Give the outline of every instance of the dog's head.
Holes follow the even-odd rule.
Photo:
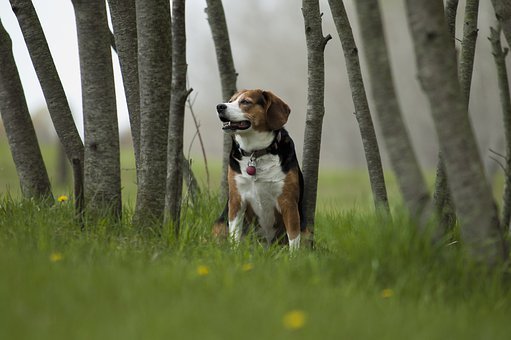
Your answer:
[[[233,95],[228,103],[222,103],[217,105],[217,110],[218,116],[223,124],[222,129],[227,132],[240,134],[252,131],[273,131],[282,128],[287,121],[290,113],[290,107],[271,92],[259,90],[242,90]]]

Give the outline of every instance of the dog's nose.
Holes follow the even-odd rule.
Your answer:
[[[216,108],[218,113],[220,114],[221,113],[225,113],[223,112],[227,109],[227,105],[225,104],[218,104]]]

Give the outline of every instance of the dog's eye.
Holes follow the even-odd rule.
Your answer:
[[[242,99],[240,102],[241,105],[247,105],[251,104],[251,102],[245,99]]]

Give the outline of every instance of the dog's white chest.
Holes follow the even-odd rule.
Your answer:
[[[275,218],[274,209],[280,210],[277,199],[282,193],[284,183],[285,175],[281,168],[278,155],[267,154],[260,157],[256,160],[256,174],[252,176],[246,173],[246,169],[249,164],[250,157],[244,157],[240,162],[241,174],[236,175],[235,179],[242,202],[251,206],[258,219],[259,224],[268,237],[273,237],[272,233],[275,222]]]

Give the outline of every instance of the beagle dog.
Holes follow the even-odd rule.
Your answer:
[[[242,90],[233,95],[229,102],[218,104],[216,109],[224,131],[232,135],[232,147],[229,160],[228,175],[228,202],[221,217],[216,222],[212,232],[217,236],[229,236],[237,243],[248,230],[249,226],[254,225],[256,234],[269,244],[275,242],[288,243],[291,251],[299,248],[302,236],[306,231],[304,214],[302,210],[303,178],[296,155],[293,141],[283,126],[287,121],[291,110],[288,105],[271,92],[260,90]]]

